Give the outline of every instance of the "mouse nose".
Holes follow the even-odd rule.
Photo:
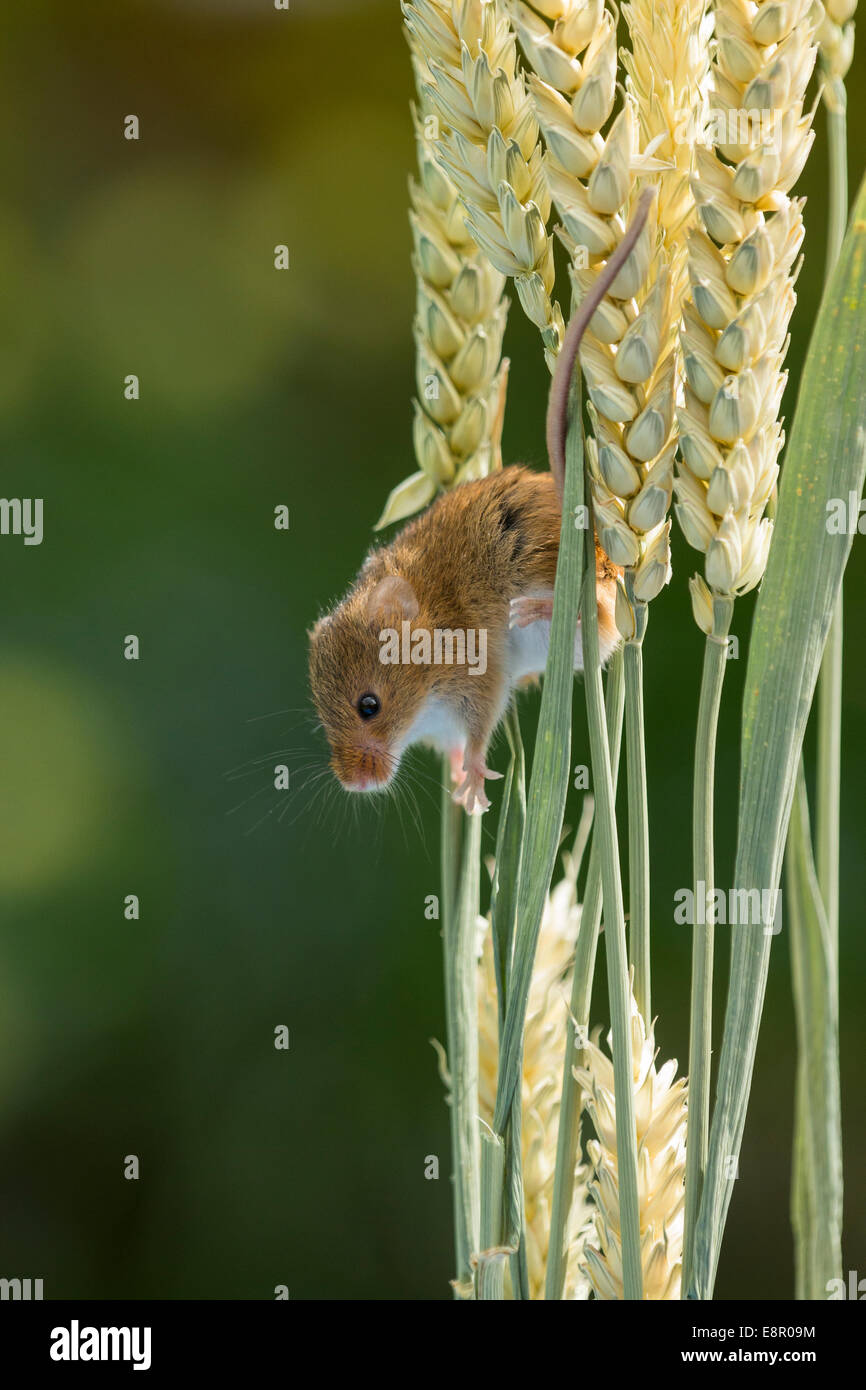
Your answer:
[[[371,792],[384,789],[392,779],[394,769],[391,760],[381,748],[370,746],[348,750],[341,756],[336,756],[333,765],[338,778],[347,789],[358,792]]]
[[[381,788],[384,784],[383,780],[368,776],[360,775],[347,780],[344,784],[350,789],[356,791],[369,791]]]

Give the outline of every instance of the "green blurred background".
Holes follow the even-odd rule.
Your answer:
[[[446,1298],[452,1269],[447,1114],[429,1040],[444,1034],[439,927],[424,918],[424,897],[437,891],[436,763],[416,753],[412,783],[421,833],[407,804],[355,803],[302,784],[326,759],[308,716],[304,630],[355,574],[387,490],[411,471],[412,303],[405,183],[412,164],[409,67],[395,0],[292,0],[288,14],[261,0],[32,2],[7,14],[3,61],[5,152],[0,218],[0,399],[5,495],[45,498],[45,543],[0,539],[0,895],[0,1276],[43,1277],[46,1297],[269,1298],[280,1283],[295,1297]],[[654,1001],[663,1056],[687,1057],[690,941],[673,922],[673,892],[689,882],[691,752],[702,646],[685,591],[696,558],[676,536],[675,580],[654,605],[645,657],[655,911]],[[794,1289],[788,1211],[794,1048],[785,933],[776,941],[743,1156],[719,1272],[718,1297],[790,1297]],[[866,1265],[863,977],[864,550],[855,544],[847,584],[842,982],[844,1123],[847,1154],[846,1269]],[[504,454],[542,466],[546,375],[536,337],[514,305],[506,345],[513,362]],[[806,264],[799,280],[787,416],[823,280],[826,158],[820,114],[817,145],[799,190],[808,194]],[[722,724],[718,797],[719,882],[732,863],[742,661],[731,665]],[[851,124],[852,178],[863,168],[864,105],[855,101]],[[275,762],[293,766],[292,802],[271,786]],[[577,694],[574,762],[590,761]],[[720,932],[718,1010],[723,1006],[727,943]],[[291,271],[274,271],[274,245],[291,247]],[[734,630],[745,640],[752,606],[738,604]],[[273,508],[291,507],[289,533],[274,531]],[[443,1179],[424,1181],[424,1156],[436,1153]],[[124,400],[123,378],[138,373],[142,399]],[[123,660],[123,637],[139,635],[139,662]],[[290,1052],[273,1049],[276,1025],[291,1028]],[[124,1181],[123,1159],[138,1154],[141,1180]],[[142,122],[137,144],[122,138],[128,113]],[[140,895],[140,921],[123,918],[128,893]],[[602,971],[594,1016],[608,1022]],[[537,705],[524,702],[528,735]]]

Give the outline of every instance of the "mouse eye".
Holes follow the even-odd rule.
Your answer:
[[[378,697],[372,694],[365,694],[358,699],[357,706],[358,712],[362,719],[369,719],[375,716],[380,710],[380,703]]]

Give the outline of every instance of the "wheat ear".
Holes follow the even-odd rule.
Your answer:
[[[530,1298],[543,1299],[550,1233],[550,1214],[556,1163],[562,1060],[567,1042],[568,996],[581,911],[576,898],[576,861],[566,855],[566,873],[548,897],[542,921],[527,1010],[522,1081],[522,1154],[526,1249]],[[496,1097],[498,1062],[498,1011],[491,934],[487,930],[479,970],[479,1100],[482,1120],[492,1124]],[[574,1193],[566,1236],[568,1254],[563,1298],[576,1299],[589,1297],[589,1283],[581,1268],[590,1215],[587,1190],[588,1167],[579,1160],[575,1168]]]
[[[803,114],[804,94],[815,63],[815,9],[809,0],[787,0],[746,9],[738,0],[718,0],[713,78],[712,148],[699,149],[693,189],[702,224],[689,235],[690,292],[685,307],[682,342],[687,383],[685,404],[679,414],[682,464],[676,481],[677,515],[688,542],[706,555],[704,575],[690,581],[695,619],[708,636],[713,630],[713,595],[730,599],[753,588],[763,575],[773,528],[763,512],[775,486],[783,435],[778,415],[786,377],[782,367],[787,347],[787,329],[794,303],[794,265],[803,237],[802,202],[789,196],[812,145],[811,116]]]
[[[418,174],[410,183],[413,266],[416,279],[416,309],[413,327],[416,355],[416,390],[413,439],[419,469],[391,492],[376,529],[403,519],[431,502],[437,491],[482,476],[500,464],[499,452],[508,363],[500,357],[508,304],[504,294],[505,278],[479,250],[464,223],[464,212],[453,183],[435,160],[435,145],[441,134],[441,122],[424,93],[431,77],[422,51],[408,25],[406,29],[416,81],[417,103],[413,108]]]
[[[616,27],[613,15],[591,0],[547,0],[530,6],[515,0],[510,9],[528,61],[535,70],[530,85],[547,151],[546,170],[553,200],[563,223],[562,238],[570,251],[576,304],[583,302],[621,241],[647,179],[665,196],[664,218],[658,225],[655,214],[593,316],[579,354],[589,393],[593,435],[588,450],[599,540],[611,558],[628,569],[630,598],[621,593],[617,619],[624,636],[633,637],[637,626],[631,602],[646,604],[670,578],[668,513],[672,494],[677,356],[676,329],[685,271],[671,277],[671,252],[665,237],[679,235],[689,211],[687,178],[672,154],[676,120],[702,75],[690,69],[689,24],[671,19],[665,32],[677,45],[672,77],[659,84],[630,78],[622,109],[610,124],[616,93]],[[633,7],[648,34],[654,22],[642,5]],[[672,147],[665,160],[655,158],[654,149],[665,138]],[[653,129],[652,142],[640,153],[641,132]],[[663,169],[674,173],[675,183],[658,184]],[[638,76],[643,72],[643,51],[633,67]]]
[[[554,271],[552,240],[546,230],[550,207],[536,120],[518,64],[515,38],[499,0],[418,0],[402,6],[406,23],[425,58],[431,77],[423,92],[444,124],[436,155],[457,190],[465,210],[467,227],[478,245],[498,271],[513,278],[522,308],[540,331],[548,365],[552,371],[564,328],[561,310],[552,298]]]
[[[631,997],[631,1039],[634,1098],[638,1151],[638,1191],[644,1300],[677,1300],[680,1296],[682,1253],[687,1084],[684,1078],[675,1080],[677,1062],[671,1059],[658,1069],[653,1029],[647,1027]],[[586,1144],[594,1174],[589,1188],[596,1207],[595,1238],[588,1237],[585,1247],[585,1269],[597,1299],[624,1299],[620,1234],[613,1065],[598,1046],[598,1029],[584,1051],[585,1065],[574,1072],[586,1095],[586,1109],[598,1136]]]

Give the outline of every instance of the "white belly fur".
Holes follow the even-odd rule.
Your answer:
[[[542,674],[546,666],[550,637],[550,621],[538,621],[524,628],[510,629],[508,639],[508,677],[503,690],[502,706],[495,723],[503,716],[512,689],[517,682],[527,676]],[[401,742],[398,752],[418,742],[424,741],[445,752],[465,746],[466,729],[447,700],[431,698],[427,701],[413,725]],[[581,632],[579,626],[575,634],[574,667],[576,671],[583,671]],[[552,597],[552,590],[532,595],[541,597]]]
[[[452,707],[446,700],[429,698],[402,742],[401,749],[420,741],[424,741],[443,751],[463,747],[466,740],[466,728],[456,716]]]

